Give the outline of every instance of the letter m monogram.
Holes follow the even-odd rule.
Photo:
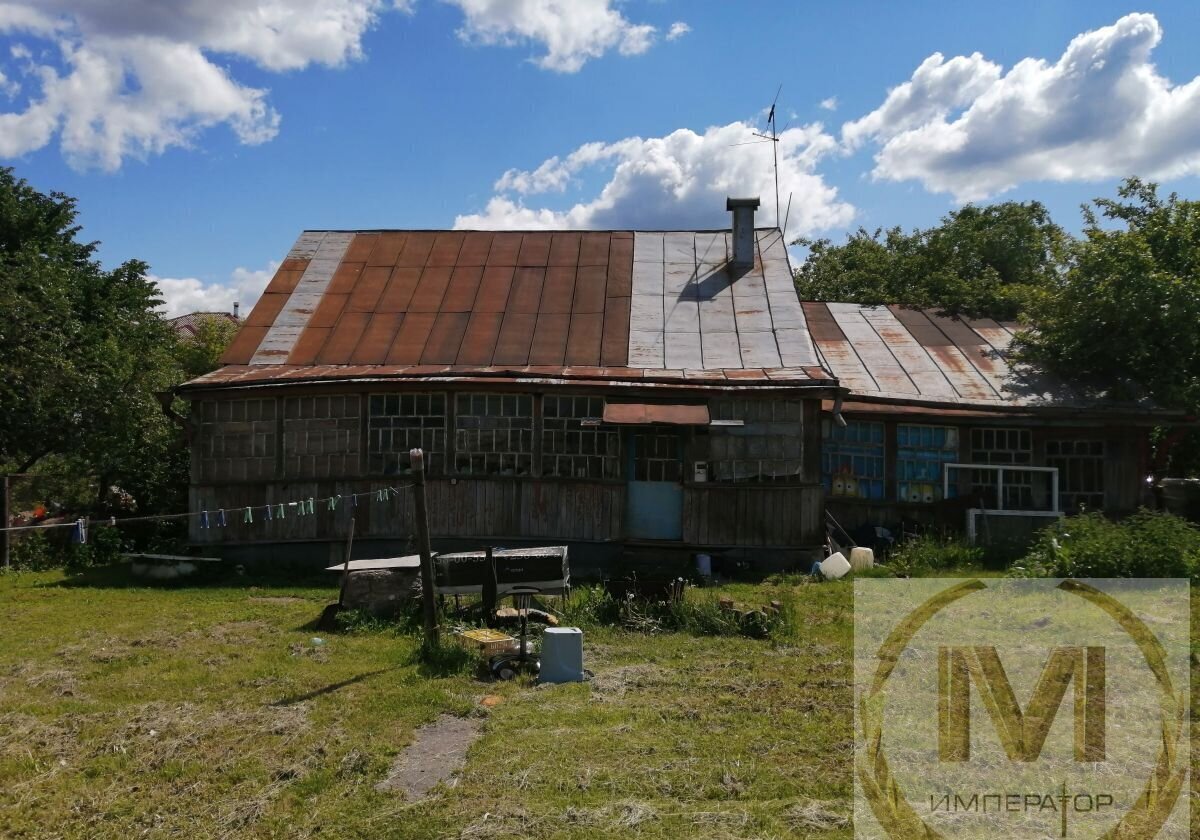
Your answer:
[[[939,759],[944,762],[964,762],[970,759],[970,683],[974,682],[1010,760],[1029,762],[1038,759],[1069,684],[1073,685],[1074,707],[1074,757],[1077,762],[1105,761],[1105,652],[1103,647],[1059,647],[1054,649],[1035,686],[1026,711],[1020,707],[996,649],[990,646],[941,646],[939,650]]]

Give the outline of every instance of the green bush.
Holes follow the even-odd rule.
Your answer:
[[[592,584],[572,588],[570,596],[562,606],[561,615],[564,624],[584,628],[615,624],[618,618],[618,605],[603,586]]]
[[[112,564],[118,562],[125,547],[124,542],[118,529],[97,525],[89,533],[89,541],[85,544],[70,543],[70,528],[58,528],[25,532],[13,539],[10,549],[10,565],[15,570],[39,571],[54,568],[79,569]]]
[[[1143,510],[1121,521],[1112,521],[1097,513],[1087,513],[1072,517],[1042,531],[1029,552],[1012,570],[1017,575],[1060,577],[1188,577],[1200,570],[1200,530],[1185,520],[1167,513]]]
[[[745,614],[721,609],[717,594],[688,590],[682,600],[660,601],[634,597],[616,599],[601,586],[586,586],[575,589],[561,613],[565,624],[583,627],[614,626],[634,632],[683,632],[695,635],[744,636],[753,638],[786,637],[794,631],[793,610],[790,601],[784,601],[782,609],[777,612],[752,610]]]
[[[45,532],[33,531],[12,538],[9,555],[11,569],[21,571],[42,571],[63,565],[62,553],[51,543]]]
[[[887,558],[886,568],[898,575],[911,576],[926,573],[980,566],[985,558],[985,549],[971,545],[963,539],[931,534],[924,534],[909,539],[899,545]]]

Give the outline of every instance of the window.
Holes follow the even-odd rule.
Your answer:
[[[958,461],[958,431],[952,427],[906,424],[899,424],[896,429],[897,439],[896,475],[898,500],[904,502],[931,503],[943,498],[943,464]]]
[[[596,422],[603,416],[604,398],[577,396],[544,396],[543,401],[542,474],[546,476],[604,479],[619,478],[620,434],[615,427],[594,424],[582,425],[585,418]]]
[[[1027,429],[1001,428],[974,428],[971,432],[971,462],[980,464],[1007,465],[1032,465],[1031,432]],[[1004,491],[1004,508],[1012,510],[1033,509],[1035,495],[1044,495],[1043,479],[1037,480],[1032,472],[1017,470],[1006,470],[1003,477]],[[973,490],[983,496],[984,506],[988,508],[997,508],[997,473],[993,471],[974,471],[972,479]]]
[[[359,470],[359,397],[355,395],[288,397],[284,403],[283,436],[283,461],[285,475],[289,477],[326,477],[357,474]]]
[[[1105,501],[1104,478],[1105,444],[1101,440],[1051,440],[1046,442],[1046,465],[1059,469],[1059,485],[1060,509],[1066,512],[1076,512],[1082,508],[1093,510],[1102,509]]]
[[[796,400],[722,399],[713,401],[711,408],[712,418],[719,421],[739,420],[744,425],[708,427],[708,448],[712,480],[739,482],[796,482],[801,475],[803,460],[803,402]]]
[[[885,499],[885,463],[884,426],[883,422],[848,421],[844,428],[826,418],[823,422],[822,477],[827,492],[834,497],[854,497],[878,500]]]
[[[660,433],[647,431],[634,433],[634,481],[669,482],[680,482],[682,473],[680,435],[675,432]]]
[[[455,469],[459,474],[478,475],[526,476],[532,473],[533,431],[533,397],[528,395],[482,394],[477,393],[456,395],[455,440]]]
[[[442,394],[405,393],[401,394],[375,394],[370,397],[368,423],[369,472],[376,475],[404,474],[410,472],[409,451],[419,446],[425,454],[427,472],[435,475],[445,471],[446,435],[446,396]]]
[[[199,430],[200,470],[204,480],[246,480],[271,478],[275,477],[277,440],[276,425],[276,401],[272,399],[209,400],[201,404]]]

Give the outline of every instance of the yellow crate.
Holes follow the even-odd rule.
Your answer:
[[[459,632],[459,637],[463,642],[477,647],[483,655],[490,656],[515,650],[518,645],[517,639],[502,632],[486,628],[480,628]]]

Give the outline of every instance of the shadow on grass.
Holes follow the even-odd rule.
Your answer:
[[[284,588],[326,588],[336,593],[339,582],[338,576],[324,571],[305,568],[255,568],[239,571],[237,566],[221,561],[201,561],[196,563],[196,572],[185,577],[162,580],[134,575],[128,563],[65,571],[69,576],[63,580],[41,584],[48,588],[80,588],[184,590],[228,588],[261,589]]]
[[[376,676],[396,670],[392,668],[385,668],[363,673],[351,678],[334,683],[312,691],[283,698],[270,704],[274,707],[285,707],[304,702],[335,692],[343,688],[359,683]]]

